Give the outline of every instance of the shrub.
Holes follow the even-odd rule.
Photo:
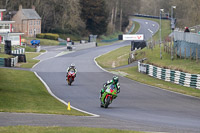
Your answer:
[[[36,34],[36,37],[39,38],[44,39],[45,35],[46,34],[42,33],[40,34]]]
[[[40,33],[42,34],[37,34],[36,37],[38,38],[45,39],[58,40],[59,36],[58,34],[46,33]]]

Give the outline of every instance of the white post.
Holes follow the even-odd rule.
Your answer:
[[[162,59],[161,44],[162,42],[161,27],[162,26],[161,23],[161,16],[163,11],[164,13],[164,9],[160,9],[160,59]]]

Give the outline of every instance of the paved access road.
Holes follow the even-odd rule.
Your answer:
[[[2,117],[0,112],[0,117],[7,121],[6,125],[16,125],[17,123],[13,122],[9,122],[9,120],[18,121],[19,124],[38,125],[46,125],[50,126],[54,125],[59,126],[78,126],[101,127],[148,131],[171,132],[200,132],[200,99],[195,98],[174,93],[157,88],[145,85],[120,76],[119,78],[121,86],[121,92],[109,107],[108,109],[100,108],[99,92],[104,82],[112,78],[113,74],[105,72],[98,67],[94,62],[94,58],[102,54],[123,46],[130,45],[130,42],[120,42],[113,45],[99,47],[78,51],[64,55],[55,57],[55,58],[44,59],[44,55],[38,58],[43,58],[43,61],[34,67],[33,71],[36,71],[41,78],[45,81],[55,95],[66,102],[70,101],[72,106],[88,112],[100,115],[100,118],[77,117],[52,115],[44,115],[31,114],[27,115],[21,114],[21,118],[17,119],[15,114],[4,114],[7,118]],[[77,76],[72,86],[68,86],[65,80],[66,70],[71,63],[75,63],[78,70]],[[148,27],[153,27],[158,29],[158,26],[153,26],[151,21],[137,19],[136,21],[147,25],[141,27],[139,33],[149,34],[147,29]],[[52,58],[54,55],[52,52]]]

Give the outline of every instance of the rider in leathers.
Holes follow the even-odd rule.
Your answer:
[[[119,79],[117,76],[113,76],[113,79],[112,80],[108,80],[103,86],[103,89],[101,89],[100,94],[100,100],[103,94],[107,88],[107,85],[113,84],[113,86],[114,84],[117,90],[117,93],[120,93],[120,84],[118,83]]]
[[[71,64],[67,69],[67,73],[66,78],[67,80],[68,74],[68,73],[71,69],[74,70],[75,74],[75,78],[76,76],[77,70],[75,66],[75,64]]]

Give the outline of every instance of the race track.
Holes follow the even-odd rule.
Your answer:
[[[36,72],[47,84],[55,96],[67,102],[71,101],[71,105],[79,109],[95,114],[100,115],[100,118],[95,118],[96,122],[102,119],[106,119],[104,124],[110,125],[109,128],[116,128],[117,123],[121,127],[130,126],[126,129],[149,131],[176,132],[200,132],[200,99],[171,92],[139,83],[123,77],[119,76],[119,81],[121,85],[121,92],[118,96],[108,108],[109,109],[100,108],[99,92],[102,87],[103,83],[112,78],[113,74],[104,71],[97,66],[94,61],[94,58],[98,56],[123,46],[130,45],[130,41],[123,42],[119,42],[109,46],[105,46],[87,49],[74,52],[55,57],[57,47],[51,47],[48,51],[53,53],[46,58],[45,54],[37,58],[44,60],[42,62],[35,66],[32,70]],[[150,38],[151,34],[148,29],[149,29],[155,33],[159,28],[159,24],[148,20],[134,19],[142,25],[138,33],[143,33],[146,40]],[[78,71],[75,81],[72,86],[68,86],[65,80],[66,70],[71,63],[75,63]],[[116,123],[116,125],[110,124],[110,122]],[[52,58],[48,57],[52,56]]]

